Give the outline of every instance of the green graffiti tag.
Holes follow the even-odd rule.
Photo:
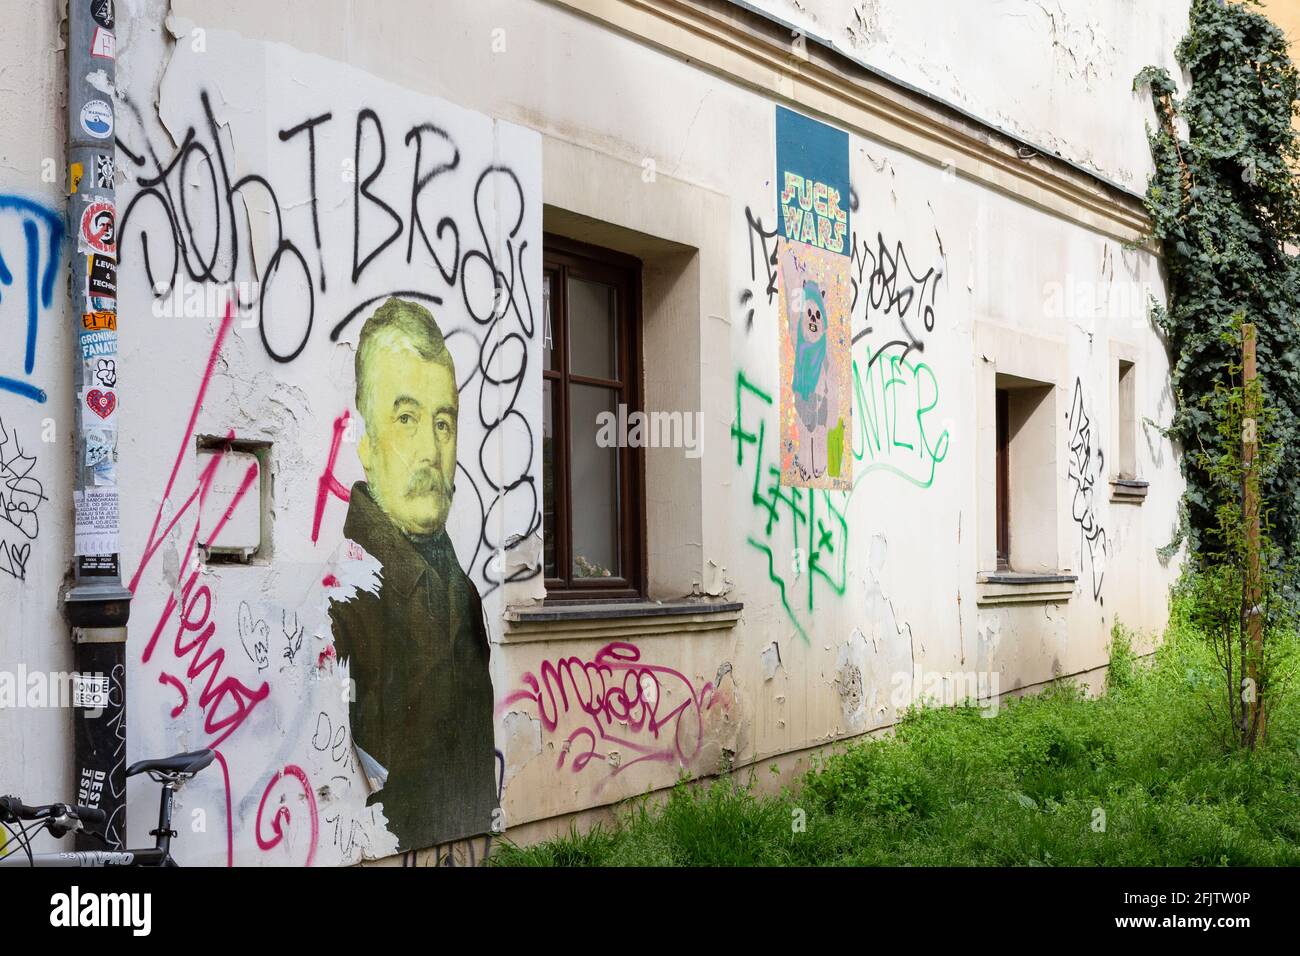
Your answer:
[[[766,416],[774,401],[771,395],[748,380],[742,371],[737,373],[735,419],[730,433],[736,444],[737,468],[744,468],[748,460],[752,468],[751,503],[765,518],[761,533],[748,536],[747,543],[766,556],[769,580],[777,587],[784,610],[805,643],[810,642],[805,624],[790,603],[794,586],[807,584],[806,613],[812,615],[820,587],[842,597],[847,584],[848,530],[846,516],[849,492],[781,486],[779,461],[766,441]],[[781,550],[772,550],[780,534],[783,538],[786,527],[789,535],[789,575],[782,572]],[[745,414],[746,404],[755,409],[750,417]],[[756,432],[746,427],[749,421],[755,421]]]
[[[926,417],[933,412],[939,402],[939,389],[935,375],[927,364],[906,360],[907,348],[901,343],[894,343],[877,353],[866,368],[865,377],[857,360],[853,362],[855,408],[853,454],[856,461],[866,463],[860,468],[855,467],[855,486],[862,476],[876,470],[888,471],[920,488],[929,488],[933,482],[937,466],[946,459],[949,449],[949,433],[946,428],[932,441],[926,430]]]

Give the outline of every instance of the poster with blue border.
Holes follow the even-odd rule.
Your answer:
[[[781,483],[785,486],[842,490],[851,489],[852,392],[849,185],[849,134],[779,106],[776,110],[776,172],[779,230],[777,258],[781,316],[779,325]]]
[[[847,256],[851,253],[849,158],[848,133],[777,105],[776,110],[776,138],[778,213],[782,238]]]

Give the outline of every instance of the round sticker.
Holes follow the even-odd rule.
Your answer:
[[[100,139],[105,139],[111,136],[113,128],[113,114],[111,106],[103,100],[96,99],[87,102],[82,108],[80,114],[80,123],[84,131],[91,136]]]
[[[102,27],[111,30],[114,25],[114,11],[113,0],[91,0],[91,13],[94,21]]]
[[[80,242],[90,251],[107,255],[115,255],[115,204],[99,197],[86,205],[81,218],[80,227]]]

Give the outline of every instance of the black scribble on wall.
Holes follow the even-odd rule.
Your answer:
[[[888,338],[871,356],[867,364],[871,365],[882,352],[893,346],[904,347],[903,360],[912,349],[923,353],[925,345],[922,335],[933,332],[935,325],[935,300],[938,281],[943,272],[933,266],[918,276],[911,266],[901,240],[890,251],[882,233],[877,233],[874,250],[869,240],[859,240],[855,231],[853,243],[851,278],[853,294],[850,314],[860,321],[860,328],[853,332],[853,343],[872,333],[883,334]]]
[[[24,453],[16,431],[8,428],[0,417],[0,571],[19,580],[24,580],[33,542],[37,540],[40,528],[39,509],[46,500],[42,484],[32,473],[37,463],[36,458]]]
[[[919,274],[911,265],[902,242],[895,242],[891,250],[882,233],[877,232],[874,243],[855,234],[852,247],[850,277],[852,292],[850,318],[853,344],[876,332],[886,339],[871,353],[865,364],[869,368],[886,350],[902,347],[901,362],[912,350],[924,352],[925,336],[935,331],[937,286],[944,273],[942,269],[932,266]],[[751,270],[751,286],[740,291],[739,304],[744,313],[746,333],[753,330],[757,296],[764,295],[769,305],[774,303],[778,289],[777,268],[781,238],[778,229],[768,229],[748,206],[745,211]]]
[[[751,268],[751,282],[758,283],[757,258],[761,258],[764,265],[765,282],[764,291],[769,305],[774,302],[778,290],[777,279],[777,269],[779,242],[779,232],[776,228],[769,230],[765,228],[761,219],[756,217],[748,206],[745,211],[747,221]],[[749,296],[742,297],[742,305],[752,300],[752,290]],[[749,315],[747,329],[752,326],[752,308]],[[761,250],[761,257],[755,257]]]
[[[1081,531],[1081,550],[1089,555],[1093,597],[1102,604],[1101,592],[1109,546],[1107,535],[1097,515],[1096,491],[1104,468],[1104,454],[1095,443],[1090,419],[1084,407],[1082,383],[1077,378],[1069,418],[1069,479],[1074,488],[1071,516]]]
[[[536,330],[533,302],[525,278],[532,249],[521,233],[529,203],[517,174],[506,163],[468,169],[451,134],[433,123],[420,123],[402,133],[404,148],[391,149],[380,108],[361,108],[355,118],[350,236],[322,231],[318,208],[318,139],[330,122],[349,122],[334,111],[316,113],[277,131],[284,149],[306,154],[303,177],[310,187],[311,235],[293,235],[281,212],[283,206],[271,177],[254,171],[233,179],[228,147],[206,90],[198,92],[199,123],[188,128],[178,147],[116,141],[132,168],[134,192],[121,215],[119,256],[124,264],[137,255],[156,299],[170,298],[184,282],[231,286],[236,309],[255,312],[263,349],[276,363],[294,363],[311,340],[318,310],[325,308],[327,244],[342,238],[351,245],[351,285],[331,293],[327,305],[334,313],[328,336],[333,341],[376,304],[393,296],[418,301],[431,308],[460,300],[469,321],[447,324],[447,341],[469,343],[476,354],[457,382],[464,408],[474,410],[483,433],[476,454],[468,448],[457,466],[457,484],[477,506],[480,531],[465,565],[484,597],[504,583],[540,576],[542,564],[521,562],[508,572],[504,555],[540,530],[542,518],[531,453],[507,473],[489,459],[495,441],[534,443],[534,429],[520,405]],[[243,210],[266,207],[274,213],[273,252],[258,283],[253,280],[252,239]],[[459,222],[451,215],[423,218],[421,208],[436,204],[438,190],[461,190],[472,195],[473,222]],[[407,273],[408,283],[337,306],[376,267]],[[304,290],[287,305],[266,309],[266,299],[284,277],[292,287],[297,273]],[[523,517],[500,541],[497,516],[507,504]],[[146,129],[141,109],[125,97],[125,113]],[[491,235],[486,222],[500,221],[503,236]]]

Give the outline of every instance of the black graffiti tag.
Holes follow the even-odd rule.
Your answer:
[[[1094,598],[1100,602],[1105,566],[1105,557],[1109,550],[1107,535],[1096,514],[1095,489],[1098,477],[1104,469],[1104,455],[1099,447],[1094,450],[1091,422],[1084,408],[1082,382],[1076,378],[1073,400],[1069,417],[1069,479],[1074,487],[1071,517],[1079,525],[1083,546],[1089,554]]]
[[[263,348],[276,363],[292,363],[303,353],[316,326],[316,310],[327,289],[325,246],[351,232],[351,288],[358,288],[373,271],[397,271],[406,278],[381,295],[355,295],[328,328],[331,342],[385,298],[397,296],[436,306],[461,300],[469,322],[445,330],[446,338],[474,355],[458,377],[464,406],[476,405],[483,436],[476,456],[467,448],[457,466],[457,489],[477,505],[481,528],[466,570],[483,583],[483,595],[506,582],[540,575],[540,565],[526,562],[507,572],[501,559],[541,527],[541,510],[531,453],[504,472],[491,443],[508,442],[533,450],[533,426],[520,406],[536,329],[533,301],[525,278],[532,263],[523,227],[528,206],[520,178],[507,163],[469,169],[452,134],[429,121],[408,128],[397,147],[378,109],[363,107],[355,113],[351,159],[353,178],[350,230],[323,230],[318,207],[318,138],[340,111],[320,111],[278,130],[283,148],[305,154],[304,180],[310,187],[311,236],[296,234],[285,221],[274,182],[255,171],[232,180],[228,140],[222,138],[208,92],[199,93],[200,123],[189,128],[177,148],[117,143],[134,168],[132,196],[118,223],[122,260],[139,254],[156,298],[171,295],[179,280],[233,286],[239,311],[255,310]],[[238,279],[252,270],[251,235],[237,211],[253,205],[274,211],[273,252],[251,294]],[[284,272],[305,279],[304,292],[286,306],[265,304]],[[472,198],[472,220],[459,221],[438,206],[457,194]],[[500,540],[498,514],[508,507],[521,518],[507,538]],[[128,98],[124,107],[146,127],[141,112]],[[348,292],[334,289],[329,302],[336,302]],[[116,370],[99,368],[95,374],[102,379]]]
[[[0,520],[0,571],[24,581],[32,544],[39,536],[39,508],[47,500],[41,482],[31,473],[38,462],[35,458],[24,453],[16,432],[6,428],[4,421],[0,418]]]
[[[918,326],[926,333],[932,332],[935,324],[934,308],[937,284],[943,273],[934,267],[919,275],[910,266],[902,242],[896,242],[891,252],[882,234],[878,232],[874,251],[868,240],[859,241],[855,232],[853,245],[851,282],[853,293],[850,314],[858,317],[860,302],[862,327],[853,334],[853,343],[872,333],[880,330],[867,323],[891,317],[899,327],[884,333],[890,337],[870,358],[868,366],[887,348],[898,345],[904,348],[903,359],[912,350],[924,352],[924,342],[915,331]]]

